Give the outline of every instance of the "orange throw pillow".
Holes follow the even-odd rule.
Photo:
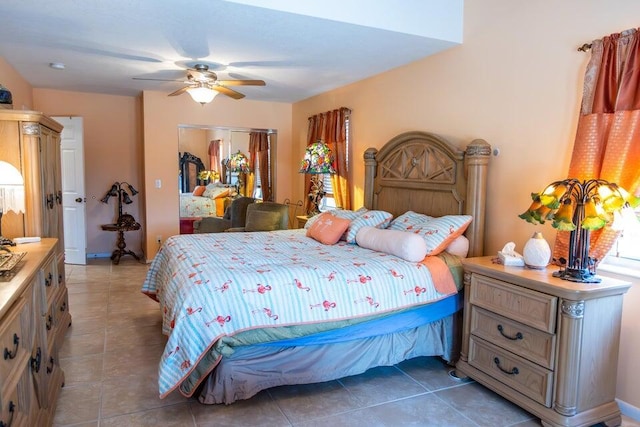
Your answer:
[[[306,235],[326,245],[332,245],[338,242],[340,238],[350,225],[351,221],[347,219],[337,217],[327,212],[326,212],[319,215],[319,216],[307,230]]]
[[[192,194],[193,196],[198,197],[202,196],[207,187],[203,186],[195,186],[193,191]]]

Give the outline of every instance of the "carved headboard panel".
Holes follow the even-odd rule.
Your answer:
[[[484,234],[486,186],[486,179],[491,148],[489,144],[482,140],[475,140],[463,151],[455,147],[438,135],[424,132],[407,132],[393,138],[379,150],[371,148],[365,151],[365,208],[389,211],[396,217],[409,210],[434,216],[440,216],[450,214],[470,214],[475,219],[465,233],[470,241],[469,257],[482,255]]]
[[[193,190],[198,183],[198,175],[201,171],[205,170],[205,166],[200,158],[188,152],[184,152],[179,159],[179,163],[181,180],[181,189],[183,193],[188,193],[193,192]]]

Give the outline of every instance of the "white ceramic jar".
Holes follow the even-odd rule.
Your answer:
[[[535,232],[531,238],[526,243],[523,250],[523,255],[525,266],[534,269],[544,269],[549,263],[551,255],[551,250],[549,245],[540,232]]]

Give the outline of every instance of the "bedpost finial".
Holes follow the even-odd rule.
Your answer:
[[[482,139],[475,139],[467,146],[466,151],[466,156],[491,156],[491,145]]]

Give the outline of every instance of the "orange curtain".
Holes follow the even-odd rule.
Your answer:
[[[221,140],[217,139],[218,140],[211,140],[208,149],[209,161],[210,159],[209,166],[209,170],[213,170],[221,172],[220,155],[220,146]]]
[[[640,34],[635,28],[593,41],[591,47],[591,57],[586,69],[582,104],[568,177],[584,180],[600,178],[617,184],[640,197]],[[617,238],[617,232],[608,227],[591,233],[591,257],[597,260],[602,260]],[[559,233],[554,250],[554,257],[566,256],[568,252],[568,233]]]
[[[262,132],[250,132],[249,141],[249,166],[253,175],[256,168],[256,162],[258,165],[263,201],[271,201],[271,187],[269,165],[269,134]]]
[[[334,162],[333,166],[337,173],[332,176],[333,194],[336,202],[336,206],[343,209],[351,209],[351,204],[349,191],[348,180],[346,120],[352,111],[348,108],[342,107],[342,108],[309,117],[307,139],[307,145],[319,140],[324,141],[331,150],[334,156]],[[311,187],[310,175],[305,175],[305,194],[309,194]],[[309,212],[309,205],[310,201],[307,197],[305,200],[305,212]]]

